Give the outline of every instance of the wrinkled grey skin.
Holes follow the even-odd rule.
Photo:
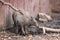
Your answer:
[[[18,31],[20,27],[22,31],[23,36],[24,35],[28,33],[27,32],[26,28],[32,25],[35,25],[36,27],[36,23],[35,20],[31,17],[32,18],[28,17],[27,17],[23,15],[22,15],[19,13],[14,12],[12,15],[12,18],[14,22],[14,24],[16,28],[16,34],[18,34]]]

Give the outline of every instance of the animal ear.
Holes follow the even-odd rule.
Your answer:
[[[37,16],[39,15],[38,13]]]
[[[40,18],[39,15],[38,13],[36,17],[39,18]]]
[[[36,15],[39,16],[39,14]]]
[[[32,17],[31,16],[31,18],[32,18]]]
[[[31,17],[31,22],[33,19],[33,17]]]

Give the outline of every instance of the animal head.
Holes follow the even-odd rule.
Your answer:
[[[31,21],[32,23],[31,24],[35,26],[37,26],[38,22],[37,24],[37,21],[35,20],[36,19],[31,17]]]

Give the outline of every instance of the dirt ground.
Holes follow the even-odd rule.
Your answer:
[[[10,33],[8,32],[3,31],[1,32],[0,33],[0,40],[60,40],[60,33],[52,33],[44,35],[43,34],[37,35],[35,35],[31,36],[33,35],[23,36],[17,35],[17,37],[14,33]]]

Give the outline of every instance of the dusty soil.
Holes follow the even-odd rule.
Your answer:
[[[60,33],[52,33],[44,35],[43,34],[37,35],[35,35],[31,36],[33,35],[23,36],[17,35],[17,36],[13,33],[8,32],[4,31],[0,32],[0,40],[60,40]]]

